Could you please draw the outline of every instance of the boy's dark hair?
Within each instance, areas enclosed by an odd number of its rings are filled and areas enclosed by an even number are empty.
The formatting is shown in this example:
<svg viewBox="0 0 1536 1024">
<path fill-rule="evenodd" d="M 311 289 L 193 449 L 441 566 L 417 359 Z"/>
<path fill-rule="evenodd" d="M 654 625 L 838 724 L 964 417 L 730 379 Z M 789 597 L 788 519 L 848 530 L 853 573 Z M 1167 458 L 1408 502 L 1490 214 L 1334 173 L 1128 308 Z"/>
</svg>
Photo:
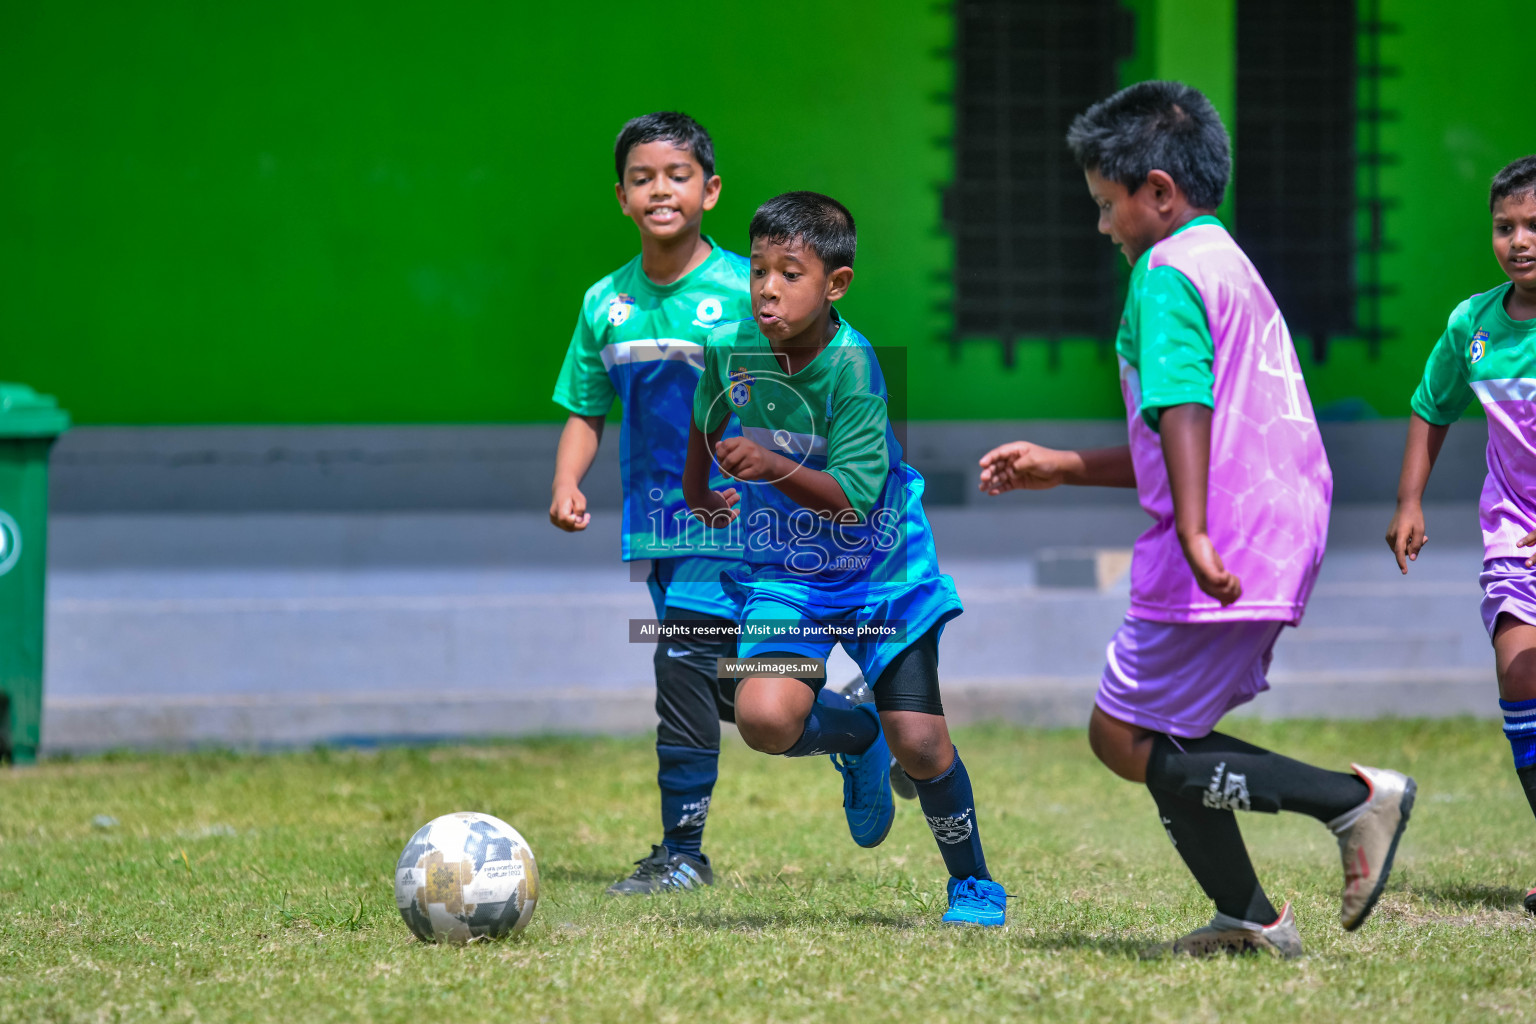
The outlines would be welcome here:
<svg viewBox="0 0 1536 1024">
<path fill-rule="evenodd" d="M 1536 197 L 1536 155 L 1531 155 L 1513 161 L 1497 173 L 1493 179 L 1490 190 L 1490 213 L 1499 200 L 1530 194 Z"/>
<path fill-rule="evenodd" d="M 755 213 L 749 225 L 749 242 L 762 238 L 770 243 L 784 244 L 798 237 L 822 261 L 826 270 L 853 266 L 856 248 L 856 231 L 854 219 L 850 211 L 835 199 L 819 193 L 808 191 L 795 191 L 779 195 L 762 204 Z"/>
<path fill-rule="evenodd" d="M 1195 207 L 1213 210 L 1221 204 L 1232 171 L 1229 137 L 1214 107 L 1202 92 L 1181 82 L 1147 81 L 1126 88 L 1097 103 L 1072 121 L 1066 141 L 1079 165 L 1136 192 L 1154 168 L 1168 173 Z"/>
<path fill-rule="evenodd" d="M 634 147 L 650 142 L 665 141 L 689 151 L 701 166 L 707 178 L 715 174 L 715 162 L 711 137 L 699 123 L 684 113 L 667 111 L 649 114 L 631 119 L 623 126 L 615 141 L 615 162 L 618 181 L 624 181 L 627 157 Z"/>
</svg>

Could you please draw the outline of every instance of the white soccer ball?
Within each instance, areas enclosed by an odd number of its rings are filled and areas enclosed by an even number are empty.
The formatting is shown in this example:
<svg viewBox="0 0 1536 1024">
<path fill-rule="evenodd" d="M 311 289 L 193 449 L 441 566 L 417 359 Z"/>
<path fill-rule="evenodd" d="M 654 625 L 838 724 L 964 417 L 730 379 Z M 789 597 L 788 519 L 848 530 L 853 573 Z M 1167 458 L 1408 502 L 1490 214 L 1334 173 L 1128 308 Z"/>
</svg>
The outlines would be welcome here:
<svg viewBox="0 0 1536 1024">
<path fill-rule="evenodd" d="M 481 939 L 498 939 L 524 930 L 534 914 L 538 890 L 538 874 L 533 852 L 521 835 L 510 824 L 492 816 L 475 812 L 455 812 L 435 819 L 418 830 L 405 847 L 397 863 L 395 878 L 396 903 L 407 925 L 418 938 L 427 942 L 463 943 Z"/>
</svg>

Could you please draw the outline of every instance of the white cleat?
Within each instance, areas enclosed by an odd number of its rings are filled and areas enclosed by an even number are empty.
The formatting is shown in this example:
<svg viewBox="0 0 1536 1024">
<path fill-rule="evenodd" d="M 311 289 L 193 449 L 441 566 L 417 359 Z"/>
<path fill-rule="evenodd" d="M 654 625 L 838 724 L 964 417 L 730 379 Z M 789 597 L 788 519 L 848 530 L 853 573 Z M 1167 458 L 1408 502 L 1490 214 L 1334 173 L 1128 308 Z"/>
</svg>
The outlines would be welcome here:
<svg viewBox="0 0 1536 1024">
<path fill-rule="evenodd" d="M 1371 914 L 1387 883 L 1399 841 L 1408 822 L 1415 798 L 1416 784 L 1413 779 L 1395 771 L 1352 765 L 1353 770 L 1369 787 L 1370 795 L 1364 803 L 1327 824 L 1337 837 L 1345 876 L 1341 905 L 1341 923 L 1345 930 L 1353 931 L 1359 928 Z"/>
<path fill-rule="evenodd" d="M 1287 903 L 1276 921 L 1266 926 L 1238 919 L 1218 912 L 1209 925 L 1199 928 L 1172 942 L 1151 949 L 1142 954 L 1143 960 L 1172 955 L 1207 957 L 1223 954 L 1266 953 L 1284 959 L 1291 959 L 1302 956 L 1303 950 L 1292 907 Z"/>
</svg>

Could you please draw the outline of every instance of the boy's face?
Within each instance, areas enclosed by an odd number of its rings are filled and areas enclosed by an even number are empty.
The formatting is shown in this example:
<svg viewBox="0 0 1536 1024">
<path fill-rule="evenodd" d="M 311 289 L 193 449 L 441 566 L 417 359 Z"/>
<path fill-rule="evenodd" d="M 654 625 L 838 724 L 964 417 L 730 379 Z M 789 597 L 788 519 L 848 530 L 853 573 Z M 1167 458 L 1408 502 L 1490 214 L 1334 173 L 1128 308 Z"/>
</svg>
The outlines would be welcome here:
<svg viewBox="0 0 1536 1024">
<path fill-rule="evenodd" d="M 1493 211 L 1492 245 L 1501 267 L 1513 283 L 1526 291 L 1536 290 L 1536 194 L 1529 192 L 1522 195 L 1505 197 L 1496 203 Z"/>
<path fill-rule="evenodd" d="M 654 141 L 632 147 L 626 158 L 624 178 L 615 186 L 622 211 L 633 220 L 643 235 L 666 242 L 699 228 L 704 212 L 716 206 L 722 184 L 718 175 L 705 176 L 702 167 L 690 151 L 667 141 Z"/>
<path fill-rule="evenodd" d="M 1130 264 L 1134 265 L 1143 253 L 1166 235 L 1167 225 L 1165 211 L 1171 197 L 1160 179 L 1168 178 L 1164 172 L 1154 170 L 1147 179 L 1134 193 L 1118 182 L 1105 178 L 1094 168 L 1084 171 L 1090 193 L 1099 208 L 1098 229 L 1100 233 L 1108 235 L 1121 250 Z"/>
<path fill-rule="evenodd" d="M 841 267 L 828 271 L 819 256 L 798 237 L 779 244 L 760 238 L 752 240 L 750 254 L 751 275 L 750 282 L 753 314 L 759 329 L 770 341 L 780 342 L 799 336 L 815 323 L 829 305 L 845 297 L 853 275 L 851 267 Z"/>
</svg>

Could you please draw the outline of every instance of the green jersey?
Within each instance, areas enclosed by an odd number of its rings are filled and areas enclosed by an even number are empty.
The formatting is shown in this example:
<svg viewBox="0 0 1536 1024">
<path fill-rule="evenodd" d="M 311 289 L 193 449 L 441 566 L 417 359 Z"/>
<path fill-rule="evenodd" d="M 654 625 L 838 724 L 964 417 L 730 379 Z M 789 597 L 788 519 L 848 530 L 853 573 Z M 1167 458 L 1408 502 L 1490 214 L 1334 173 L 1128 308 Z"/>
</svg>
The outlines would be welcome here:
<svg viewBox="0 0 1536 1024">
<path fill-rule="evenodd" d="M 671 285 L 656 285 L 645 276 L 639 256 L 588 289 L 553 395 L 554 401 L 577 415 L 606 415 L 617 397 L 624 404 L 620 451 L 623 492 L 622 555 L 627 560 L 696 555 L 728 556 L 715 538 L 705 538 L 706 550 L 694 550 L 700 533 L 688 514 L 680 489 L 687 449 L 688 419 L 703 360 L 703 343 L 716 325 L 750 315 L 746 259 L 719 247 L 706 237 L 713 249 L 705 261 Z"/>
<path fill-rule="evenodd" d="M 1410 401 L 1413 411 L 1431 424 L 1448 425 L 1456 420 L 1475 397 L 1481 402 L 1488 420 L 1487 476 L 1480 501 L 1480 515 L 1485 547 L 1485 559 L 1526 557 L 1530 550 L 1518 548 L 1518 541 L 1536 527 L 1536 319 L 1513 320 L 1503 305 L 1511 285 L 1507 283 L 1460 303 L 1449 317 L 1446 329 L 1430 353 L 1422 380 Z"/>
<path fill-rule="evenodd" d="M 843 321 L 824 350 L 798 372 L 790 376 L 751 318 L 716 330 L 705 349 L 705 368 L 694 397 L 693 420 L 700 430 L 709 434 L 733 414 L 740 419 L 743 436 L 805 468 L 827 473 L 839 484 L 860 522 L 832 522 L 795 503 L 768 480 L 733 484 L 741 494 L 738 519 L 746 562 L 788 582 L 844 592 L 874 592 L 938 574 L 932 542 L 921 506 L 922 477 L 906 463 L 888 417 L 888 394 L 876 352 L 861 334 Z"/>
</svg>

